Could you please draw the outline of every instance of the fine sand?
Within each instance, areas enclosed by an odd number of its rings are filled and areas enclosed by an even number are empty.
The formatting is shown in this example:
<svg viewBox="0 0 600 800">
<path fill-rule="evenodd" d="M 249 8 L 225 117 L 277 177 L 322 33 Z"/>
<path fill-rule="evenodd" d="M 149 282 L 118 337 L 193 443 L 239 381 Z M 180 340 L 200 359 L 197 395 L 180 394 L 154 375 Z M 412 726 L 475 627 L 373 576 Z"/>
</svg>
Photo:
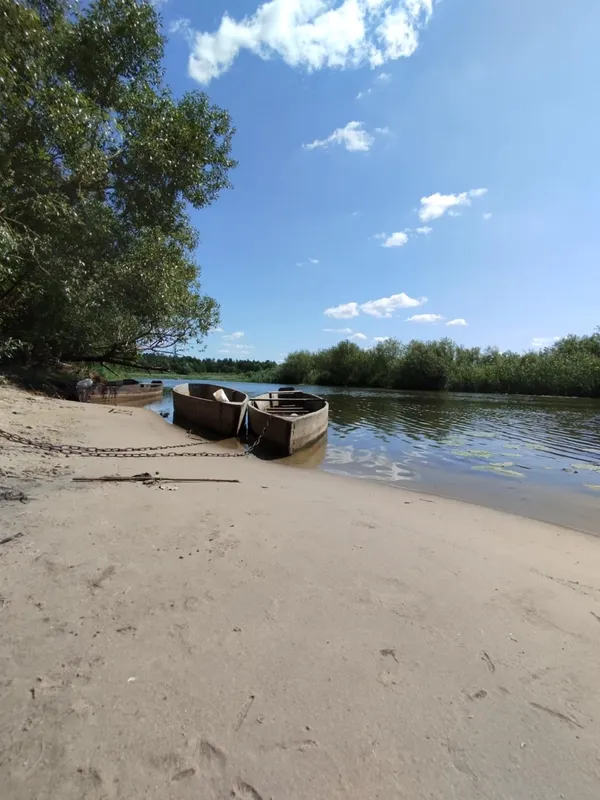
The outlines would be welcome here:
<svg viewBox="0 0 600 800">
<path fill-rule="evenodd" d="M 1 800 L 226 800 L 434 799 L 439 800 L 596 800 L 600 795 L 600 541 L 594 537 L 470 505 L 349 479 L 242 458 L 90 458 L 44 454 L 0 439 L 0 493 L 16 499 L 0 500 L 0 790 Z M 148 411 L 73 404 L 0 388 L 0 428 L 33 438 L 110 447 L 189 443 L 187 435 Z M 237 478 L 239 483 L 179 483 L 174 486 L 71 482 L 75 476 L 130 475 L 145 471 L 173 477 Z M 30 499 L 23 503 L 4 490 L 22 490 Z M 190 449 L 232 453 L 213 445 Z"/>
</svg>

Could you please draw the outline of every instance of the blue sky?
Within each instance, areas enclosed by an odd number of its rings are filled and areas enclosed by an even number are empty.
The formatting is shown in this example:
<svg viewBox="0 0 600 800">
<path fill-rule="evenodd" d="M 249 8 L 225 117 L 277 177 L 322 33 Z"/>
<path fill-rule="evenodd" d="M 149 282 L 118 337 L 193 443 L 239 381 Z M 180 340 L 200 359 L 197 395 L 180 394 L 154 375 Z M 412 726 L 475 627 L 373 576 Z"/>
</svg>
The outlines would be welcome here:
<svg viewBox="0 0 600 800">
<path fill-rule="evenodd" d="M 205 354 L 278 359 L 295 348 L 319 349 L 352 335 L 361 346 L 371 346 L 377 337 L 432 339 L 450 334 L 458 343 L 520 350 L 567 333 L 587 334 L 600 324 L 600 227 L 596 223 L 600 167 L 597 153 L 600 116 L 598 100 L 600 0 L 330 0 L 214 0 L 210 3 L 170 0 L 159 4 L 167 36 L 166 78 L 177 94 L 199 87 L 230 112 L 237 130 L 233 152 L 240 165 L 231 175 L 234 186 L 210 208 L 192 215 L 201 237 L 202 288 L 221 303 L 223 331 L 209 335 Z"/>
</svg>

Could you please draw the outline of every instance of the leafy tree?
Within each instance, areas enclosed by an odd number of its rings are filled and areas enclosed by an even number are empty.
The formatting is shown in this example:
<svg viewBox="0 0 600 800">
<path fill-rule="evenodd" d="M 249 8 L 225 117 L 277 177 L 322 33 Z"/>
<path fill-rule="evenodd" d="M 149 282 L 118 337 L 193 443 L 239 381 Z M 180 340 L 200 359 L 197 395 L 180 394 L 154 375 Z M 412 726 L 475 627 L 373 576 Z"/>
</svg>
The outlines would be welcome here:
<svg viewBox="0 0 600 800">
<path fill-rule="evenodd" d="M 162 62 L 164 42 L 153 5 L 143 0 L 93 0 L 80 6 L 61 0 L 0 0 L 0 344 L 22 359 L 91 360 L 113 362 L 135 359 L 141 350 L 159 350 L 201 338 L 218 320 L 218 304 L 200 292 L 199 269 L 192 257 L 198 240 L 185 207 L 203 208 L 215 200 L 221 190 L 229 186 L 228 172 L 234 165 L 230 153 L 233 130 L 228 114 L 196 91 L 177 99 L 163 83 Z"/>
</svg>

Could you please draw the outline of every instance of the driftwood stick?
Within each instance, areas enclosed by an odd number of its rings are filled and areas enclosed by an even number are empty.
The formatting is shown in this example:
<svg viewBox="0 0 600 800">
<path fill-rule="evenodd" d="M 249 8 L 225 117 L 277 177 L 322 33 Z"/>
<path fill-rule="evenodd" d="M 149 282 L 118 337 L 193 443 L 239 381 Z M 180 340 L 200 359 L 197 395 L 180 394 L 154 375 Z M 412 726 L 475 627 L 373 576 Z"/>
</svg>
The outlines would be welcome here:
<svg viewBox="0 0 600 800">
<path fill-rule="evenodd" d="M 200 478 L 176 478 L 153 476 L 148 475 L 146 476 L 112 476 L 90 477 L 76 477 L 72 479 L 75 482 L 152 482 L 161 483 L 172 482 L 176 483 L 193 482 L 208 482 L 231 483 L 241 483 L 238 479 Z"/>
</svg>

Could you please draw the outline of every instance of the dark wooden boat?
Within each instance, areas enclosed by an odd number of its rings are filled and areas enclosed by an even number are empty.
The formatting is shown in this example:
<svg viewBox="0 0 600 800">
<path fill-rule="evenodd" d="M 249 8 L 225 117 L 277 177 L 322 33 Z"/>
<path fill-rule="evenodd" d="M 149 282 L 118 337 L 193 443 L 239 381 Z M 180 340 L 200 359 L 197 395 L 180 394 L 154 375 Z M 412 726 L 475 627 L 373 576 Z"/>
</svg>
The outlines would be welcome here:
<svg viewBox="0 0 600 800">
<path fill-rule="evenodd" d="M 142 382 L 132 379 L 124 379 L 119 381 L 95 382 L 89 390 L 82 392 L 81 399 L 87 402 L 95 403 L 140 405 L 160 400 L 163 394 L 164 385 L 162 381 L 158 380 Z"/>
<path fill-rule="evenodd" d="M 285 389 L 260 395 L 250 400 L 248 407 L 248 419 L 249 429 L 254 436 L 262 435 L 261 442 L 281 455 L 289 455 L 313 443 L 326 434 L 328 425 L 329 406 L 326 400 L 316 395 L 286 387 Z"/>
<path fill-rule="evenodd" d="M 205 383 L 188 383 L 176 385 L 173 389 L 173 406 L 176 420 L 186 421 L 206 430 L 228 438 L 237 436 L 245 416 L 248 399 L 248 395 L 242 392 L 222 386 Z M 228 402 L 217 400 L 214 395 L 221 390 L 226 397 Z"/>
</svg>

